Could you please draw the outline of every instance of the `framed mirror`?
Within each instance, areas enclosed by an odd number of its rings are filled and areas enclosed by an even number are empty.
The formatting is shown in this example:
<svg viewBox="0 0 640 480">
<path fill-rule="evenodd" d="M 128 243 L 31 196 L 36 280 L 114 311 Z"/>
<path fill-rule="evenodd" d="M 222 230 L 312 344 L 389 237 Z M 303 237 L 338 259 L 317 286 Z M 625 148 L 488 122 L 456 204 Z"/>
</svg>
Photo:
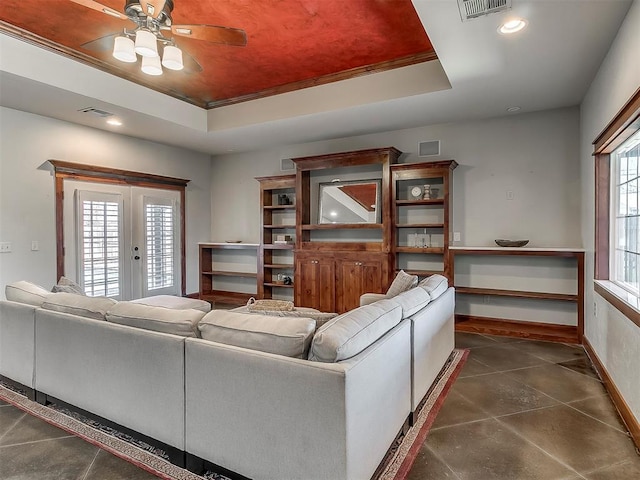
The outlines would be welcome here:
<svg viewBox="0 0 640 480">
<path fill-rule="evenodd" d="M 319 205 L 318 224 L 340 224 L 381 223 L 381 180 L 377 179 L 350 181 L 335 181 L 319 184 Z"/>
</svg>

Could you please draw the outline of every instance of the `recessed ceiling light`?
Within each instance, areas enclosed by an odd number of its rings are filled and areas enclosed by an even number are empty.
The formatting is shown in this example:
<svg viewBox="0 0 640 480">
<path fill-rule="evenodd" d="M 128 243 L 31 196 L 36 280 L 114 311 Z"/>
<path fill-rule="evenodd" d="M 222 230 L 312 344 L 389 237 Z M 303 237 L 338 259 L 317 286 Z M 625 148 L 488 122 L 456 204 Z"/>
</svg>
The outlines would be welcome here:
<svg viewBox="0 0 640 480">
<path fill-rule="evenodd" d="M 511 113 L 516 112 L 522 109 L 521 108 L 520 106 L 511 106 L 507 108 L 506 111 Z"/>
<path fill-rule="evenodd" d="M 509 20 L 504 23 L 497 29 L 500 34 L 510 34 L 515 33 L 524 29 L 527 23 L 524 19 L 517 18 Z"/>
<path fill-rule="evenodd" d="M 117 126 L 121 126 L 122 124 L 123 123 L 119 120 L 115 119 L 110 119 L 106 122 L 110 125 Z"/>
</svg>

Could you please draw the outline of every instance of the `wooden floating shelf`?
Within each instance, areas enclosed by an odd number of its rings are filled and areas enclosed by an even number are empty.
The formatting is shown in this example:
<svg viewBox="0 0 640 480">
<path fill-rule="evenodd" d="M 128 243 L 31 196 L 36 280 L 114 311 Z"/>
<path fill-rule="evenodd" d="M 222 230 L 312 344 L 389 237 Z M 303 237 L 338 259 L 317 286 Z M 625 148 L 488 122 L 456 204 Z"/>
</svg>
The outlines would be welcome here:
<svg viewBox="0 0 640 480">
<path fill-rule="evenodd" d="M 295 265 L 291 264 L 265 264 L 264 266 L 265 268 L 278 269 L 293 269 Z"/>
<path fill-rule="evenodd" d="M 398 228 L 444 228 L 444 224 L 440 223 L 441 224 L 396 224 L 395 227 Z"/>
<path fill-rule="evenodd" d="M 289 250 L 293 249 L 295 245 L 293 244 L 265 244 L 264 243 L 263 248 L 269 250 Z"/>
<path fill-rule="evenodd" d="M 252 278 L 256 278 L 258 274 L 249 272 L 242 272 L 222 271 L 215 270 L 213 271 L 204 271 L 201 273 L 210 275 L 221 276 L 237 277 Z"/>
<path fill-rule="evenodd" d="M 461 294 L 484 295 L 501 296 L 506 297 L 554 300 L 576 302 L 578 301 L 578 295 L 572 294 L 567 294 L 549 293 L 524 291 L 504 290 L 487 288 L 467 287 L 456 287 L 456 292 Z"/>
<path fill-rule="evenodd" d="M 348 229 L 382 229 L 384 225 L 377 223 L 366 223 L 348 224 L 318 224 L 302 225 L 302 230 L 325 230 Z"/>
<path fill-rule="evenodd" d="M 409 274 L 410 275 L 416 275 L 420 277 L 424 277 L 429 276 L 436 274 L 444 275 L 444 271 L 426 270 L 411 270 L 403 269 L 405 273 Z M 400 270 L 401 269 L 396 269 L 395 271 L 397 274 Z"/>
<path fill-rule="evenodd" d="M 439 199 L 417 200 L 396 200 L 395 202 L 396 206 L 417 205 L 444 205 L 444 198 L 437 198 Z"/>
<path fill-rule="evenodd" d="M 266 210 L 293 210 L 295 209 L 295 205 L 265 205 L 263 208 Z"/>
<path fill-rule="evenodd" d="M 424 248 L 418 247 L 400 246 L 395 248 L 396 253 L 414 253 L 419 254 L 417 253 L 428 254 L 440 254 L 444 253 L 444 247 L 426 247 Z"/>
</svg>

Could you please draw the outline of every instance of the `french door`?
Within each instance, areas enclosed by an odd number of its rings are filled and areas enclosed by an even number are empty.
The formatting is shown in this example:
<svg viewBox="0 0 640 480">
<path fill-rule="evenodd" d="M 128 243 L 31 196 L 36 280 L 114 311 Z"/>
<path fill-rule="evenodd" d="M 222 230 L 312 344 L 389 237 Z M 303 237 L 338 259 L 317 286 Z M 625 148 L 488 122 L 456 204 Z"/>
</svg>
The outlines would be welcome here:
<svg viewBox="0 0 640 480">
<path fill-rule="evenodd" d="M 77 280 L 89 296 L 106 296 L 122 300 L 132 299 L 161 294 L 180 295 L 180 192 L 171 190 L 112 185 L 68 180 L 65 184 L 64 212 L 65 272 L 75 272 Z"/>
</svg>

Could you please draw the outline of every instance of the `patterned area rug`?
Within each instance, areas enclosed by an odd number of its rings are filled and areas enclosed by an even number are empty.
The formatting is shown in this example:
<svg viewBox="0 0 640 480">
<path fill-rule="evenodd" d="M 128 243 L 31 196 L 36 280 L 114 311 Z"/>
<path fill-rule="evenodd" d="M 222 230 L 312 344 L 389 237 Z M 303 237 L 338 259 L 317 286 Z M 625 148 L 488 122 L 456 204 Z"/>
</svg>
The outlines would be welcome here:
<svg viewBox="0 0 640 480">
<path fill-rule="evenodd" d="M 89 442 L 165 480 L 224 480 L 228 478 L 214 472 L 208 472 L 202 477 L 172 464 L 164 458 L 163 452 L 159 452 L 145 444 L 78 414 L 53 406 L 44 406 L 29 400 L 25 396 L 6 385 L 0 383 L 0 399 L 17 407 L 26 412 Z M 403 437 L 399 438 L 387 455 L 374 479 L 379 480 L 405 480 L 437 414 L 442 405 L 451 386 L 457 377 L 468 355 L 468 350 L 455 349 L 420 407 L 416 422 Z"/>
</svg>

